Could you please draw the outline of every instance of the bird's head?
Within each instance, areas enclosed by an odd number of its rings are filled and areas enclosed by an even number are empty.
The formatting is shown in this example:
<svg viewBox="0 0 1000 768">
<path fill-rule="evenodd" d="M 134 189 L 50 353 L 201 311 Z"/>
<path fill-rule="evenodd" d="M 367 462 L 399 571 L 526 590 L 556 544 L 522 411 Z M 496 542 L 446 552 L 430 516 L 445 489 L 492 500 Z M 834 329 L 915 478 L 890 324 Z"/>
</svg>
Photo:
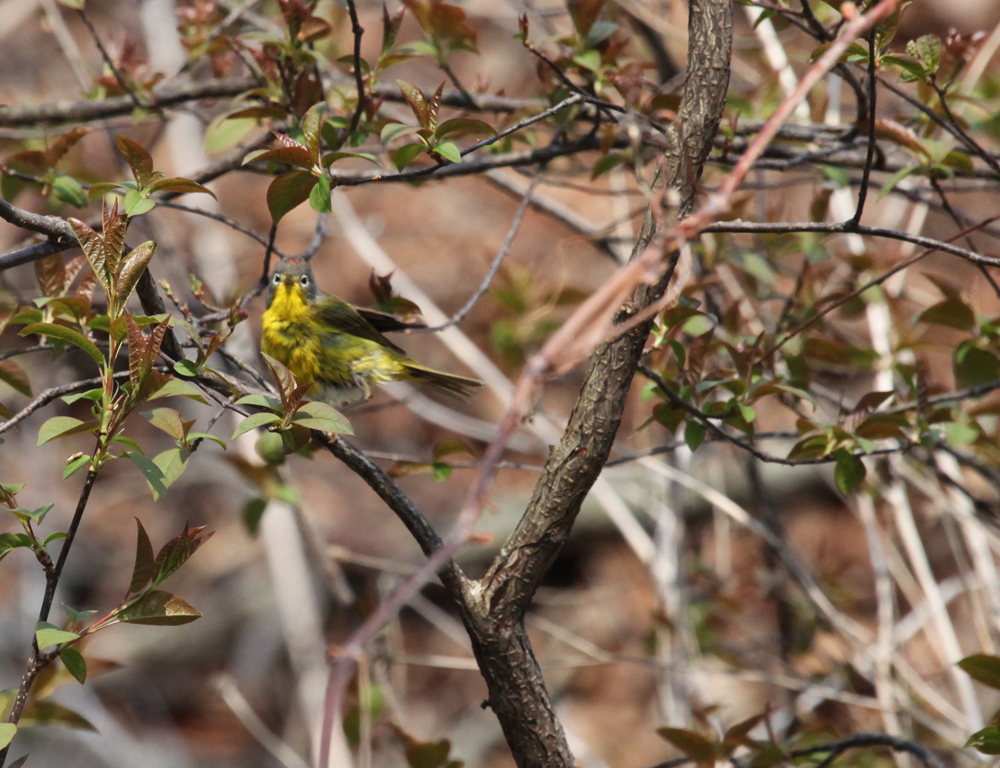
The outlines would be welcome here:
<svg viewBox="0 0 1000 768">
<path fill-rule="evenodd" d="M 277 297 L 285 301 L 296 300 L 310 304 L 314 302 L 318 291 L 312 271 L 308 263 L 304 259 L 293 257 L 279 261 L 269 281 L 267 306 L 270 307 Z"/>
</svg>

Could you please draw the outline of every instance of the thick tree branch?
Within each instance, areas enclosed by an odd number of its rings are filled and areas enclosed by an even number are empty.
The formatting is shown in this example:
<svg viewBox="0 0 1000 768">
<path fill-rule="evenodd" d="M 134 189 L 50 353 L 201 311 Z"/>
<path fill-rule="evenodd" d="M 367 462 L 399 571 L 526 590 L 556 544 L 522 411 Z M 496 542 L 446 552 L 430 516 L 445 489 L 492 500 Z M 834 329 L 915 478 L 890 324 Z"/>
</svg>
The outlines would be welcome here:
<svg viewBox="0 0 1000 768">
<path fill-rule="evenodd" d="M 650 320 L 595 350 L 580 395 L 563 437 L 552 453 L 524 516 L 481 582 L 476 602 L 463 614 L 478 662 L 490 691 L 489 703 L 496 713 L 519 766 L 570 766 L 574 764 L 523 626 L 523 615 L 542 577 L 565 542 L 583 500 L 606 462 L 617 432 L 628 391 L 649 330 Z M 672 184 L 680 193 L 681 216 L 693 207 L 695 185 L 712 145 L 728 86 L 732 28 L 731 6 L 729 0 L 696 0 L 691 3 L 690 22 L 691 55 L 678 122 L 670 128 L 673 150 L 665 157 L 659 184 Z M 670 267 L 654 286 L 642 285 L 634 293 L 619 319 L 633 315 L 662 296 L 672 271 Z M 653 239 L 656 212 L 651 211 L 633 254 L 642 254 Z M 684 125 L 683 136 L 676 125 Z"/>
</svg>

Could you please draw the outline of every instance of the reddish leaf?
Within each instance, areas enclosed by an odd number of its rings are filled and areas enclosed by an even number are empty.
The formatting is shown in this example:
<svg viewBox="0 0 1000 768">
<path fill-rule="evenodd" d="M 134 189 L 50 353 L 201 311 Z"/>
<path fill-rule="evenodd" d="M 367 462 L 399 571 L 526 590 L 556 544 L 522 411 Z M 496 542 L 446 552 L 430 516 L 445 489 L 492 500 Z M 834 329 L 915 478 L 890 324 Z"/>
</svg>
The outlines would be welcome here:
<svg viewBox="0 0 1000 768">
<path fill-rule="evenodd" d="M 116 290 L 117 306 L 124 307 L 132 293 L 134 288 L 155 252 L 156 248 L 156 242 L 148 241 L 132 250 L 122 263 L 119 273 Z"/>
<path fill-rule="evenodd" d="M 67 278 L 66 271 L 61 255 L 54 254 L 42 258 L 35 261 L 35 273 L 43 296 L 48 297 L 60 296 L 64 293 L 67 286 Z"/>
<path fill-rule="evenodd" d="M 151 156 L 142 146 L 128 138 L 120 135 L 115 135 L 116 143 L 130 168 L 136 181 L 140 188 L 144 188 L 152 181 L 153 171 L 153 162 Z"/>
<path fill-rule="evenodd" d="M 106 265 L 104 240 L 91 228 L 83 222 L 71 217 L 68 221 L 74 232 L 83 251 L 90 263 L 97 278 L 106 291 L 110 292 L 111 286 Z"/>
<path fill-rule="evenodd" d="M 213 532 L 201 535 L 205 525 L 186 530 L 166 543 L 157 554 L 154 565 L 153 585 L 158 586 L 186 562 L 202 544 L 212 536 Z"/>
<path fill-rule="evenodd" d="M 267 204 L 274 223 L 278 223 L 287 213 L 308 199 L 310 193 L 318 180 L 316 176 L 306 171 L 291 171 L 273 179 L 267 191 Z"/>
<path fill-rule="evenodd" d="M 151 369 L 155 364 L 163 340 L 169 328 L 169 324 L 171 316 L 169 315 L 162 321 L 154 326 L 147 341 L 145 352 L 145 363 L 147 371 Z"/>
<path fill-rule="evenodd" d="M 430 129 L 431 119 L 428 106 L 426 99 L 420 89 L 402 80 L 397 79 L 397 84 L 400 88 L 403 95 L 414 114 L 420 126 L 426 129 Z"/>
<path fill-rule="evenodd" d="M 10 386 L 16 391 L 25 396 L 32 397 L 32 391 L 29 379 L 25 371 L 18 363 L 13 360 L 2 360 L 0 363 L 0 380 Z"/>
<path fill-rule="evenodd" d="M 119 620 L 125 623 L 165 626 L 173 626 L 189 623 L 201 617 L 200 613 L 182 599 L 170 593 L 158 590 L 154 590 L 141 598 L 117 615 Z"/>
<path fill-rule="evenodd" d="M 154 556 L 151 543 L 140 521 L 136 518 L 138 533 L 135 562 L 129 590 L 129 594 L 139 592 L 150 582 L 154 573 Z"/>
<path fill-rule="evenodd" d="M 91 128 L 79 127 L 75 127 L 70 130 L 62 134 L 55 139 L 50 146 L 47 152 L 48 159 L 51 167 L 56 166 L 65 155 L 78 141 L 91 132 Z"/>
<path fill-rule="evenodd" d="M 125 246 L 125 238 L 128 225 L 128 216 L 123 212 L 119 213 L 117 198 L 110 211 L 104 205 L 104 228 L 103 237 L 105 245 L 104 251 L 109 275 L 117 275 L 118 268 Z"/>
<path fill-rule="evenodd" d="M 215 194 L 208 188 L 192 180 L 180 177 L 160 179 L 152 183 L 149 187 L 150 194 L 157 192 L 167 192 L 183 194 L 192 193 L 205 193 L 210 195 L 215 198 Z"/>
<path fill-rule="evenodd" d="M 398 12 L 390 15 L 385 4 L 383 2 L 383 38 L 381 52 L 383 56 L 387 54 L 391 51 L 403 19 L 405 8 L 401 8 Z"/>
<path fill-rule="evenodd" d="M 124 317 L 127 325 L 128 351 L 130 380 L 133 386 L 139 386 L 146 372 L 145 364 L 146 358 L 146 340 L 131 314 L 125 313 Z"/>
</svg>

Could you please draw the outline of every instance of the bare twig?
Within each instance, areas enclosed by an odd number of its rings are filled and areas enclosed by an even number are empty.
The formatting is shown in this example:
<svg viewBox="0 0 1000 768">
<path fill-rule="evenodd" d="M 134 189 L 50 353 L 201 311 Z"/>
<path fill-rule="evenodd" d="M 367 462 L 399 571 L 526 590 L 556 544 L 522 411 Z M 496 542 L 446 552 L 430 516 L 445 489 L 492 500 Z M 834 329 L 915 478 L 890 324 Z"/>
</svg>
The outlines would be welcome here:
<svg viewBox="0 0 1000 768">
<path fill-rule="evenodd" d="M 510 250 L 521 223 L 524 214 L 531 200 L 532 195 L 541 177 L 540 171 L 532 181 L 522 199 L 503 243 L 497 254 L 494 258 L 486 275 L 476 290 L 464 305 L 446 322 L 436 326 L 419 330 L 434 331 L 439 331 L 458 323 L 469 313 L 488 288 Z"/>
</svg>

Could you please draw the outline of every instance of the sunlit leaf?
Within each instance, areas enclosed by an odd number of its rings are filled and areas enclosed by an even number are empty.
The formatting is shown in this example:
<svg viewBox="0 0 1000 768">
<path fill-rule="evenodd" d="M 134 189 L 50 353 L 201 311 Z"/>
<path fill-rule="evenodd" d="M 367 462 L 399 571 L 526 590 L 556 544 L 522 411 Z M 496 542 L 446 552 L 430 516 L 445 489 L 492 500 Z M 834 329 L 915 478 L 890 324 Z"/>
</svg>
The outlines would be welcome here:
<svg viewBox="0 0 1000 768">
<path fill-rule="evenodd" d="M 189 623 L 202 616 L 199 612 L 182 599 L 170 593 L 159 590 L 154 590 L 143 596 L 133 604 L 118 614 L 118 619 L 125 623 L 148 625 L 173 626 Z"/>
<path fill-rule="evenodd" d="M 28 325 L 19 332 L 21 336 L 36 334 L 58 339 L 65 341 L 78 347 L 88 354 L 100 365 L 104 365 L 105 359 L 99 348 L 89 339 L 78 332 L 64 326 L 48 323 L 33 323 Z"/>
<path fill-rule="evenodd" d="M 255 428 L 269 424 L 277 423 L 281 421 L 281 417 L 273 413 L 255 413 L 243 420 L 234 431 L 231 439 L 235 439 L 241 435 Z"/>
<path fill-rule="evenodd" d="M 117 134 L 115 138 L 118 147 L 130 168 L 136 181 L 140 188 L 144 188 L 152 181 L 153 171 L 153 161 L 149 153 L 142 146 L 128 138 Z"/>
<path fill-rule="evenodd" d="M 83 422 L 73 417 L 58 416 L 48 419 L 40 428 L 36 445 L 41 445 L 55 438 L 70 436 L 83 433 L 96 431 L 101 424 L 96 421 Z"/>
<path fill-rule="evenodd" d="M 79 639 L 80 635 L 72 632 L 65 631 L 50 623 L 42 621 L 36 624 L 35 636 L 39 649 L 43 649 L 49 646 L 72 641 Z"/>
<path fill-rule="evenodd" d="M 154 501 L 162 498 L 166 495 L 167 489 L 164 480 L 163 474 L 159 467 L 152 461 L 138 452 L 129 452 L 127 451 L 123 454 L 132 461 L 142 473 L 145 477 L 149 485 Z"/>
</svg>

